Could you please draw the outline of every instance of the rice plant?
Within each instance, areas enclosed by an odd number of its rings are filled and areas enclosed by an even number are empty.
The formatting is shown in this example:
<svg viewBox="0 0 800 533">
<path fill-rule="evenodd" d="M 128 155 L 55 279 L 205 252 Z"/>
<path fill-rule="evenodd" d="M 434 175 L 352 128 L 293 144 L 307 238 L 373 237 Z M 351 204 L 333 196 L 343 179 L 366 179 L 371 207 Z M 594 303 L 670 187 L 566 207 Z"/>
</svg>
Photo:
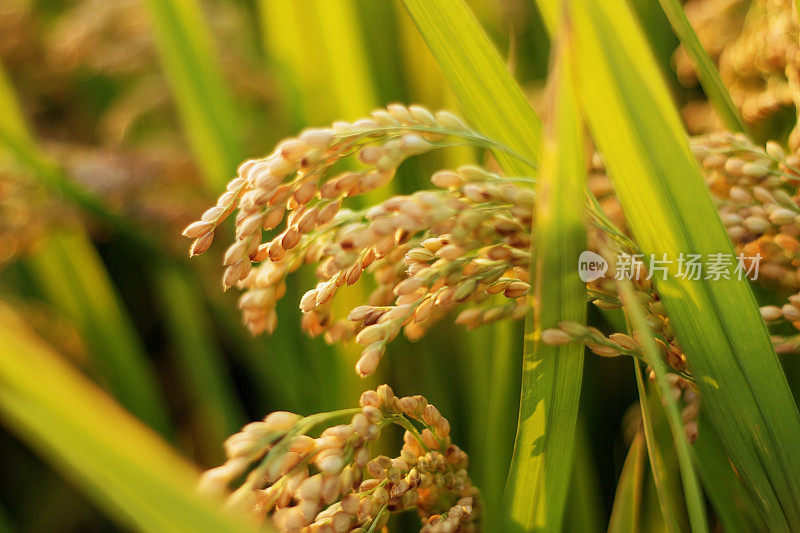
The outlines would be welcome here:
<svg viewBox="0 0 800 533">
<path fill-rule="evenodd" d="M 193 0 L 11 2 L 0 9 L 0 461 L 0 531 L 253 531 L 300 532 L 800 531 L 800 365 L 800 148 L 797 6 L 789 0 L 531 1 L 462 0 L 201 2 Z"/>
</svg>

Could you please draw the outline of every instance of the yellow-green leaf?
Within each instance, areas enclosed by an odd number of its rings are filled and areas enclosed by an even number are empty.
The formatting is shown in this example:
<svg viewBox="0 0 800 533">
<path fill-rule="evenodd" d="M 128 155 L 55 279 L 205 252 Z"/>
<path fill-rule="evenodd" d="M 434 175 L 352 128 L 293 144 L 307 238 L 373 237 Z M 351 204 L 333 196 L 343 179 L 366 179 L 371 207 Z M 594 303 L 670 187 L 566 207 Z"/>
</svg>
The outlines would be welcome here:
<svg viewBox="0 0 800 533">
<path fill-rule="evenodd" d="M 646 476 L 646 463 L 647 457 L 643 433 L 639 431 L 636 435 L 629 448 L 617 486 L 608 529 L 609 533 L 635 533 L 640 531 L 640 514 L 642 506 L 641 500 Z"/>
<path fill-rule="evenodd" d="M 586 318 L 585 287 L 578 275 L 577 267 L 580 254 L 585 249 L 584 204 L 585 171 L 583 128 L 575 96 L 570 52 L 565 41 L 559 41 L 554 54 L 549 83 L 548 115 L 542 143 L 532 255 L 532 276 L 535 294 L 529 295 L 529 312 L 526 323 L 522 395 L 517 436 L 501 519 L 504 531 L 560 531 L 570 479 L 583 364 L 583 345 L 575 343 L 559 346 L 545 344 L 541 338 L 542 331 L 565 321 L 583 324 Z"/>
<path fill-rule="evenodd" d="M 75 323 L 92 353 L 92 366 L 111 391 L 123 405 L 151 426 L 163 433 L 169 433 L 169 422 L 152 365 L 102 262 L 91 242 L 82 230 L 64 231 L 50 233 L 30 262 L 42 290 L 59 311 Z"/>
<path fill-rule="evenodd" d="M 718 71 L 703 47 L 688 19 L 679 0 L 659 0 L 663 10 L 667 16 L 674 31 L 694 65 L 697 76 L 708 98 L 725 126 L 732 131 L 747 131 L 739 112 L 733 103 L 729 93 L 721 79 Z"/>
<path fill-rule="evenodd" d="M 444 75 L 457 97 L 467 118 L 484 135 L 503 144 L 522 157 L 513 157 L 501 151 L 493 151 L 504 171 L 512 175 L 527 175 L 533 170 L 530 163 L 535 163 L 535 153 L 539 145 L 541 125 L 536 114 L 527 101 L 525 96 L 508 72 L 498 52 L 473 15 L 461 0 L 403 0 L 403 4 L 437 61 Z"/>
<path fill-rule="evenodd" d="M 73 369 L 39 339 L 5 306 L 0 303 L 0 420 L 56 467 L 71 478 L 98 505 L 115 517 L 123 528 L 157 533 L 190 531 L 213 533 L 254 531 L 221 512 L 214 502 L 201 500 L 194 492 L 197 475 L 193 467 L 180 458 L 163 442 Z"/>
</svg>

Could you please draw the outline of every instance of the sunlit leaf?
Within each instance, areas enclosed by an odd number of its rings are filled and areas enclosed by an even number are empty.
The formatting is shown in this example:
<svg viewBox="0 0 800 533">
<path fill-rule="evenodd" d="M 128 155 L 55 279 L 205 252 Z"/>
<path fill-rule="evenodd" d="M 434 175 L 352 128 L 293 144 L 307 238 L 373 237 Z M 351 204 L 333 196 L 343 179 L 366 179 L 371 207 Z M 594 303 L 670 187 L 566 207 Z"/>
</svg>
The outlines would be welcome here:
<svg viewBox="0 0 800 533">
<path fill-rule="evenodd" d="M 526 323 L 522 395 L 519 424 L 502 516 L 505 531 L 528 531 L 533 528 L 550 531 L 560 531 L 571 474 L 571 466 L 583 364 L 583 345 L 571 343 L 561 346 L 546 345 L 540 337 L 543 330 L 555 327 L 562 321 L 584 323 L 586 318 L 585 289 L 576 268 L 580 254 L 586 247 L 583 213 L 583 197 L 586 177 L 583 154 L 583 130 L 575 96 L 570 52 L 565 41 L 559 41 L 556 46 L 548 89 L 548 116 L 543 137 L 535 219 L 532 276 L 535 291 L 529 298 L 530 311 Z"/>
<path fill-rule="evenodd" d="M 698 78 L 710 102 L 727 128 L 732 131 L 746 131 L 741 115 L 733 103 L 729 93 L 721 79 L 715 66 L 706 52 L 685 14 L 682 6 L 679 0 L 659 0 L 661 5 L 682 45 L 694 64 Z"/>
<path fill-rule="evenodd" d="M 55 467 L 69 477 L 98 505 L 115 517 L 123 528 L 152 532 L 243 532 L 251 530 L 220 511 L 215 503 L 204 501 L 194 493 L 197 473 L 153 433 L 138 422 L 73 369 L 60 357 L 27 330 L 26 326 L 6 306 L 0 306 L 0 419 Z"/>
<path fill-rule="evenodd" d="M 184 125 L 184 131 L 190 142 L 192 150 L 210 186 L 221 187 L 228 181 L 244 156 L 241 140 L 240 113 L 232 100 L 223 77 L 216 48 L 199 2 L 195 0 L 145 0 L 153 25 L 153 32 L 165 75 L 169 82 Z"/>
<path fill-rule="evenodd" d="M 635 238 L 644 253 L 665 254 L 674 264 L 666 280 L 656 280 L 656 286 L 702 393 L 704 411 L 719 435 L 721 443 L 771 529 L 782 531 L 800 527 L 800 500 L 797 485 L 800 478 L 800 417 L 746 279 L 696 280 L 676 277 L 675 265 L 680 254 L 725 254 L 735 259 L 734 251 L 716 212 L 668 92 L 642 34 L 624 0 L 609 0 L 602 2 L 570 2 L 576 39 L 578 90 L 586 117 L 605 162 Z"/>
</svg>

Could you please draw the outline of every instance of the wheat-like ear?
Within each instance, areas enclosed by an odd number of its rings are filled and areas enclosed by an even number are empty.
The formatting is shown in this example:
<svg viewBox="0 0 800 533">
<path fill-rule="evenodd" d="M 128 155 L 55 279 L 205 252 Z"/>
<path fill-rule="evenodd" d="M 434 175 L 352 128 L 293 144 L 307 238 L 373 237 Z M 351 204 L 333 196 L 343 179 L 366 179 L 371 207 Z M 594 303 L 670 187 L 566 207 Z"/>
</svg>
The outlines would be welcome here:
<svg viewBox="0 0 800 533">
<path fill-rule="evenodd" d="M 435 321 L 462 304 L 474 304 L 459 313 L 454 322 L 472 328 L 499 320 L 524 316 L 529 284 L 530 239 L 535 197 L 530 186 L 531 178 L 501 176 L 472 165 L 437 172 L 430 179 L 437 189 L 394 198 L 359 212 L 342 207 L 343 201 L 387 183 L 405 158 L 448 144 L 448 137 L 487 147 L 494 144 L 449 112 L 431 113 L 422 107 L 394 104 L 354 123 L 337 123 L 328 129 L 308 129 L 298 137 L 282 141 L 270 157 L 245 162 L 216 205 L 183 232 L 193 240 L 192 255 L 208 249 L 217 226 L 236 209 L 236 240 L 225 253 L 223 287 L 237 286 L 244 291 L 238 303 L 245 323 L 254 334 L 273 331 L 277 324 L 276 303 L 286 293 L 285 277 L 305 263 L 317 264 L 318 285 L 301 297 L 302 326 L 310 335 L 323 335 L 329 343 L 354 339 L 365 347 L 355 369 L 361 377 L 375 372 L 388 343 L 402 332 L 413 341 L 421 337 Z M 800 158 L 786 155 L 773 141 L 763 150 L 743 136 L 724 133 L 692 139 L 693 151 L 706 169 L 710 189 L 718 198 L 718 207 L 731 237 L 743 253 L 767 258 L 761 275 L 795 289 L 800 283 L 785 261 L 798 249 L 796 217 L 800 210 L 784 188 L 800 178 Z M 607 236 L 633 254 L 636 246 L 624 232 L 624 219 L 603 172 L 602 157 L 593 157 L 594 176 L 589 180 L 590 214 L 595 226 L 589 234 L 589 248 L 598 251 Z M 685 357 L 643 269 L 636 285 L 670 367 L 686 375 Z M 345 319 L 333 317 L 333 302 L 341 288 L 357 283 L 367 271 L 378 284 L 366 303 L 352 310 Z M 587 284 L 590 298 L 601 309 L 621 307 L 612 280 L 602 279 Z M 599 356 L 613 356 L 628 353 L 607 337 L 603 342 L 579 336 Z M 791 299 L 782 309 L 765 308 L 765 319 L 800 321 L 800 310 Z M 365 167 L 329 176 L 336 162 L 353 157 Z M 267 242 L 261 242 L 264 231 L 277 233 Z M 794 338 L 780 339 L 783 347 L 795 345 Z M 548 335 L 556 342 L 563 339 L 554 331 Z M 505 303 L 493 296 L 503 293 Z M 275 230 L 286 219 L 285 228 Z"/>
<path fill-rule="evenodd" d="M 236 240 L 224 255 L 223 287 L 237 286 L 244 291 L 239 301 L 244 321 L 253 333 L 273 330 L 277 325 L 276 304 L 286 291 L 285 277 L 305 263 L 315 264 L 319 283 L 301 297 L 302 326 L 310 335 L 323 335 L 329 343 L 353 338 L 364 347 L 355 369 L 361 377 L 374 373 L 389 343 L 402 332 L 415 341 L 438 319 L 463 304 L 474 304 L 461 310 L 454 322 L 471 328 L 504 319 L 523 318 L 530 286 L 528 271 L 535 196 L 530 186 L 531 178 L 502 176 L 473 165 L 437 172 L 430 178 L 436 189 L 392 198 L 360 212 L 344 208 L 342 202 L 387 183 L 405 158 L 447 145 L 448 137 L 484 146 L 493 144 L 448 112 L 431 113 L 421 107 L 395 104 L 353 124 L 337 123 L 331 128 L 306 130 L 299 137 L 283 141 L 269 158 L 245 162 L 216 205 L 183 232 L 193 240 L 192 254 L 207 250 L 217 226 L 236 209 Z M 706 171 L 707 180 L 729 234 L 740 253 L 764 258 L 761 275 L 796 290 L 800 284 L 790 262 L 800 250 L 797 200 L 791 194 L 800 178 L 800 157 L 786 154 L 778 144 L 770 141 L 763 150 L 743 135 L 722 133 L 692 139 L 692 150 Z M 632 280 L 661 354 L 674 373 L 674 393 L 685 397 L 684 420 L 687 436 L 695 438 L 698 395 L 683 351 L 643 263 Z M 589 212 L 593 222 L 588 241 L 589 249 L 601 252 L 609 240 L 626 253 L 636 253 L 636 245 L 622 228 L 626 225 L 598 155 L 592 159 L 593 175 L 589 182 Z M 642 340 L 619 332 L 607 335 L 597 329 L 565 323 L 542 333 L 545 343 L 581 342 L 597 355 L 642 357 Z M 345 319 L 333 317 L 332 304 L 339 290 L 360 280 L 365 272 L 372 274 L 378 285 L 365 303 L 352 310 Z M 622 307 L 613 279 L 603 278 L 587 283 L 587 297 L 602 310 Z M 784 307 L 766 306 L 761 313 L 768 322 L 786 320 L 800 325 L 800 296 L 794 295 Z M 365 168 L 328 176 L 335 162 L 354 156 Z M 800 336 L 774 338 L 783 351 L 796 350 Z M 261 233 L 275 229 L 286 219 L 285 227 L 265 243 Z M 616 258 L 607 257 L 612 269 Z"/>
<path fill-rule="evenodd" d="M 274 412 L 261 421 L 249 424 L 225 442 L 227 463 L 204 473 L 199 488 L 205 493 L 226 495 L 228 506 L 255 516 L 262 521 L 268 520 L 281 531 L 307 531 L 324 532 L 377 530 L 385 525 L 392 513 L 415 510 L 423 520 L 422 532 L 470 531 L 480 512 L 479 492 L 472 484 L 467 472 L 468 456 L 450 440 L 450 423 L 422 396 L 396 397 L 388 385 L 362 393 L 359 408 L 301 417 L 289 412 Z M 405 429 L 403 446 L 398 457 L 373 456 L 369 445 L 380 436 L 382 428 L 394 423 Z M 317 438 L 307 435 L 313 428 L 322 425 L 327 426 Z M 330 425 L 334 420 L 349 416 L 348 424 Z M 245 481 L 231 492 L 230 485 L 243 476 Z"/>
<path fill-rule="evenodd" d="M 447 111 L 432 113 L 421 107 L 395 104 L 353 123 L 335 123 L 331 128 L 306 130 L 299 137 L 283 141 L 269 158 L 245 162 L 216 205 L 183 232 L 193 240 L 192 256 L 208 249 L 219 224 L 236 209 L 236 240 L 225 253 L 223 287 L 237 285 L 245 291 L 239 302 L 245 322 L 253 333 L 273 330 L 278 322 L 274 304 L 285 294 L 285 277 L 306 262 L 316 264 L 319 284 L 300 299 L 304 329 L 312 335 L 324 334 L 329 343 L 353 337 L 366 348 L 356 368 L 360 375 L 372 374 L 388 342 L 403 330 L 412 339 L 420 338 L 426 327 L 450 309 L 469 300 L 480 302 L 502 292 L 511 303 L 490 302 L 489 306 L 457 320 L 471 327 L 509 317 L 521 318 L 528 287 L 527 263 L 534 196 L 525 180 L 507 179 L 474 166 L 436 173 L 431 180 L 441 189 L 392 198 L 372 208 L 355 212 L 342 207 L 342 201 L 388 183 L 403 159 L 457 141 L 486 147 L 494 144 Z M 356 283 L 365 271 L 373 273 L 379 285 L 365 305 L 353 311 L 347 321 L 331 317 L 332 302 L 340 288 Z M 341 159 L 353 157 L 366 168 L 329 176 L 332 167 Z M 280 226 L 285 217 L 286 226 L 267 242 L 262 242 L 262 233 Z"/>
</svg>

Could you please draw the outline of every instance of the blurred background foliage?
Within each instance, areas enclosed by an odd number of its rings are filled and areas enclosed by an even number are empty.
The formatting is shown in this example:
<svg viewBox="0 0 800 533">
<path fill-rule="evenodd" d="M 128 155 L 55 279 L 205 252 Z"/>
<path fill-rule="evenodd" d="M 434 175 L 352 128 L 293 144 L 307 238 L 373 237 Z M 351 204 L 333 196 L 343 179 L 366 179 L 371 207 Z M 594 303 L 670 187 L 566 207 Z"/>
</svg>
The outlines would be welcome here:
<svg viewBox="0 0 800 533">
<path fill-rule="evenodd" d="M 0 365 L 25 364 L 30 355 L 11 351 L 33 344 L 82 373 L 163 438 L 188 461 L 204 468 L 220 463 L 224 439 L 248 421 L 277 409 L 309 413 L 355 405 L 361 391 L 380 382 L 389 382 L 399 395 L 423 394 L 451 420 L 455 439 L 471 455 L 473 480 L 485 493 L 488 514 L 496 507 L 508 471 L 519 402 L 521 324 L 504 324 L 471 332 L 443 323 L 418 342 L 397 341 L 374 377 L 362 382 L 353 371 L 357 350 L 328 346 L 301 333 L 297 303 L 314 273 L 294 277 L 279 309 L 280 323 L 275 335 L 252 338 L 239 321 L 235 295 L 219 290 L 221 246 L 189 264 L 180 232 L 217 195 L 243 159 L 268 154 L 276 142 L 308 125 L 323 125 L 337 119 L 353 120 L 392 100 L 459 111 L 438 66 L 399 3 L 381 0 L 1 0 L 0 5 L 0 319 Z M 638 414 L 636 378 L 627 359 L 586 358 L 579 429 L 567 529 L 607 523 L 620 474 L 654 498 L 644 504 L 645 513 L 659 514 L 641 437 L 634 440 Z M 118 529 L 73 470 L 58 467 L 64 455 L 50 444 L 36 445 L 24 408 L 2 392 L 16 388 L 12 372 L 0 372 L 0 531 L 101 531 Z M 550 44 L 534 3 L 526 0 L 470 0 L 469 4 L 536 107 L 547 68 Z M 656 1 L 632 0 L 679 105 L 703 100 L 700 89 L 682 85 L 671 62 L 678 42 Z M 408 161 L 392 185 L 398 193 L 424 188 L 432 171 L 486 157 L 462 147 Z M 44 364 L 40 382 L 31 382 L 31 392 L 52 382 L 51 402 L 68 393 L 72 377 L 62 379 Z M 132 438 L 123 424 L 96 440 L 107 444 Z M 770 131 L 787 130 L 778 115 Z M 347 304 L 358 305 L 361 296 L 354 289 Z"/>
</svg>

